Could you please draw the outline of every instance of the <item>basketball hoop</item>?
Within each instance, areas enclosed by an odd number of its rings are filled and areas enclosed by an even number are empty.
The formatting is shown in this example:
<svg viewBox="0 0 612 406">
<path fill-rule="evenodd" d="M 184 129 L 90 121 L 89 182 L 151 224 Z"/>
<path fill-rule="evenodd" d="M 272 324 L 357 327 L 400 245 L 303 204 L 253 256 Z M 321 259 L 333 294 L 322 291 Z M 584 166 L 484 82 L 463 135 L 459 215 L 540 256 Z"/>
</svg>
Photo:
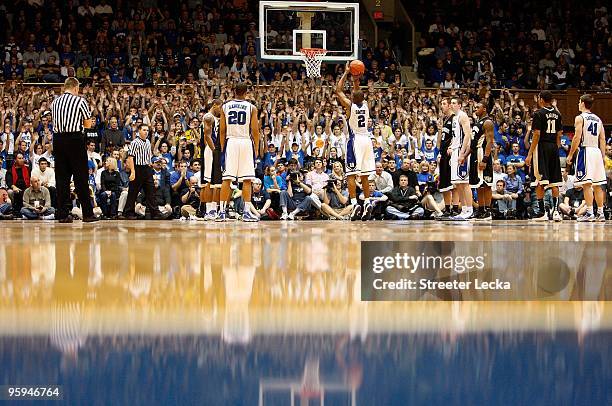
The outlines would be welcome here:
<svg viewBox="0 0 612 406">
<path fill-rule="evenodd" d="M 300 52 L 306 66 L 307 76 L 313 78 L 319 77 L 321 76 L 320 72 L 321 68 L 322 58 L 326 55 L 327 51 L 326 49 L 316 48 L 301 48 Z"/>
</svg>

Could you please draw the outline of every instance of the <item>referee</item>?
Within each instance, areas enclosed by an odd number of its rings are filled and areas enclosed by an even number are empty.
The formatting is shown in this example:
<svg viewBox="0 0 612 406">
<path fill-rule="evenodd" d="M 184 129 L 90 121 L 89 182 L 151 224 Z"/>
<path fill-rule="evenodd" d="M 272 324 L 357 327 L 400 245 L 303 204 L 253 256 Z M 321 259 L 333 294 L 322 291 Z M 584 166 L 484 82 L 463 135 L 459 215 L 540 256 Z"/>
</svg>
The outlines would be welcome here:
<svg viewBox="0 0 612 406">
<path fill-rule="evenodd" d="M 152 219 L 157 220 L 164 219 L 155 203 L 155 194 L 153 177 L 153 173 L 150 165 L 152 164 L 152 152 L 150 140 L 148 140 L 149 128 L 146 124 L 140 124 L 137 129 L 137 136 L 130 144 L 128 151 L 128 156 L 126 165 L 130 172 L 128 194 L 125 207 L 123 211 L 123 218 L 129 220 L 133 220 L 137 219 L 135 212 L 135 206 L 138 193 L 144 187 L 146 212 Z"/>
<path fill-rule="evenodd" d="M 52 102 L 51 109 L 54 128 L 57 132 L 53 135 L 53 153 L 55 157 L 55 167 L 58 213 L 59 223 L 71 223 L 73 219 L 71 215 L 70 182 L 73 176 L 75 190 L 81 205 L 84 222 L 91 222 L 99 220 L 93 215 L 93 208 L 89 190 L 88 177 L 89 173 L 87 155 L 84 137 L 83 128 L 92 128 L 96 119 L 91 117 L 91 113 L 87 101 L 83 98 L 78 96 L 79 92 L 79 81 L 75 78 L 67 78 L 64 84 L 64 93 Z"/>
</svg>

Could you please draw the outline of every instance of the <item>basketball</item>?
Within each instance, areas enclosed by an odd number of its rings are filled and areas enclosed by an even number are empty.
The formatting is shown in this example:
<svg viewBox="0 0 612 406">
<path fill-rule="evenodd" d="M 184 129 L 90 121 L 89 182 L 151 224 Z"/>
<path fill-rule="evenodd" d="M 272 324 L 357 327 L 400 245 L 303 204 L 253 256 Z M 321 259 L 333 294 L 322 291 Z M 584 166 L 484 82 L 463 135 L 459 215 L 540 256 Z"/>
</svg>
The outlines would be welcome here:
<svg viewBox="0 0 612 406">
<path fill-rule="evenodd" d="M 365 71 L 365 66 L 363 62 L 359 60 L 354 60 L 350 62 L 349 68 L 351 75 L 355 76 L 359 76 L 363 74 Z"/>
</svg>

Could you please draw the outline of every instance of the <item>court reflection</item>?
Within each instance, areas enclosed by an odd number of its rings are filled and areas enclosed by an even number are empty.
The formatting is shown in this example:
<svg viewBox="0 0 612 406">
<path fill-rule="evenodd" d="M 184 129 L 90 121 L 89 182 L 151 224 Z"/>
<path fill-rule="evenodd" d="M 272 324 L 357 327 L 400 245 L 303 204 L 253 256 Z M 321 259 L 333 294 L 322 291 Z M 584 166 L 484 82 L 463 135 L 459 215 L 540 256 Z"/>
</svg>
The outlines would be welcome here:
<svg viewBox="0 0 612 406">
<path fill-rule="evenodd" d="M 269 227 L 221 225 L 156 225 L 136 224 L 92 228 L 32 226 L 27 232 L 7 228 L 0 253 L 0 384 L 43 382 L 63 385 L 70 404 L 123 404 L 288 405 L 292 390 L 297 404 L 317 404 L 323 392 L 327 405 L 486 404 L 576 404 L 603 404 L 610 398 L 612 319 L 610 302 L 549 301 L 545 302 L 360 302 L 360 240 L 398 236 L 394 225 L 376 230 L 316 223 L 306 227 L 288 224 Z M 561 298 L 570 300 L 575 289 L 597 289 L 600 296 L 609 298 L 609 279 L 599 266 L 596 270 L 581 269 L 573 278 L 572 288 Z M 466 239 L 477 238 L 473 231 Z"/>
<path fill-rule="evenodd" d="M 462 304 L 439 302 L 361 302 L 360 243 L 356 233 L 322 222 L 302 228 L 292 224 L 268 228 L 209 225 L 193 225 L 179 229 L 165 225 L 155 227 L 139 224 L 128 227 L 101 228 L 89 233 L 73 228 L 31 229 L 31 234 L 7 239 L 0 249 L 0 322 L 0 333 L 44 334 L 53 329 L 55 337 L 78 337 L 86 331 L 96 334 L 116 333 L 179 334 L 219 334 L 226 343 L 247 343 L 257 334 L 302 333 L 340 333 L 365 337 L 371 332 L 400 332 L 453 331 L 456 323 L 467 331 L 492 330 L 578 330 L 582 324 L 572 306 L 583 306 L 569 301 L 584 294 L 606 300 L 612 297 L 608 253 L 604 247 L 577 248 L 575 271 L 567 275 L 567 287 L 547 297 L 552 302 L 467 302 Z M 514 283 L 526 290 L 542 283 L 542 272 L 513 272 Z M 612 323 L 608 302 L 602 302 L 600 312 L 589 311 L 594 325 L 609 329 Z M 507 250 L 495 253 L 494 270 L 489 277 L 510 273 L 503 266 L 513 254 Z M 532 260 L 534 248 L 520 259 L 526 270 L 541 269 L 545 264 Z M 448 300 L 445 295 L 429 292 L 429 299 Z M 74 338 L 67 349 L 73 352 L 82 340 Z M 482 300 L 488 298 L 481 293 L 461 299 Z M 588 258 L 593 267 L 580 266 L 581 258 Z M 373 237 L 365 233 L 360 238 Z"/>
</svg>

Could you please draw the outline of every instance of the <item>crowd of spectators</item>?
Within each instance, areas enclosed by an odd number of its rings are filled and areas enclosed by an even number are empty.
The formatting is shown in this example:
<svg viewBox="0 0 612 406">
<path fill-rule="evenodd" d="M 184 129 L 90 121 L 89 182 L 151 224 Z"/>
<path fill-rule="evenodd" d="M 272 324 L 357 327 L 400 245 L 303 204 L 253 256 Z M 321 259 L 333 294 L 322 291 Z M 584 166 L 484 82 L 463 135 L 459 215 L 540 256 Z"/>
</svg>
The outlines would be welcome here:
<svg viewBox="0 0 612 406">
<path fill-rule="evenodd" d="M 97 122 L 87 133 L 91 194 L 97 213 L 111 219 L 122 213 L 127 193 L 126 150 L 139 123 L 149 124 L 154 154 L 156 198 L 161 212 L 168 218 L 193 218 L 199 215 L 200 159 L 199 130 L 203 116 L 213 98 L 231 99 L 231 82 L 246 81 L 251 84 L 248 97 L 258 109 L 262 139 L 253 196 L 257 216 L 268 219 L 314 217 L 344 219 L 350 210 L 344 164 L 348 132 L 346 116 L 331 89 L 344 65 L 328 65 L 320 82 L 307 79 L 302 66 L 288 63 L 258 64 L 253 51 L 257 32 L 255 3 L 212 1 L 201 4 L 176 3 L 157 7 L 154 1 L 134 4 L 103 0 L 93 5 L 86 0 L 78 2 L 29 2 L 22 8 L 9 4 L 0 7 L 4 51 L 5 84 L 0 89 L 2 125 L 0 145 L 0 215 L 52 219 L 55 202 L 53 126 L 49 110 L 52 99 L 60 93 L 58 87 L 27 85 L 27 81 L 58 82 L 69 76 L 77 76 Z M 431 24 L 422 27 L 424 45 L 419 49 L 419 70 L 429 79 L 440 59 L 444 73 L 437 78 L 450 76 L 451 87 L 438 80 L 439 90 L 408 90 L 384 41 L 371 50 L 365 42 L 363 59 L 367 69 L 362 81 L 373 120 L 368 123 L 378 166 L 372 178 L 375 218 L 427 218 L 441 213 L 440 195 L 437 188 L 441 118 L 439 106 L 442 95 L 458 96 L 471 116 L 475 98 L 484 98 L 495 121 L 495 202 L 502 218 L 525 218 L 531 215 L 533 199 L 524 162 L 529 143 L 530 119 L 537 103 L 520 99 L 517 93 L 497 89 L 499 85 L 522 88 L 519 72 L 533 69 L 525 64 L 545 58 L 546 45 L 553 50 L 561 40 L 569 43 L 573 53 L 553 58 L 552 62 L 580 71 L 586 60 L 589 74 L 606 66 L 609 60 L 607 9 L 596 5 L 594 28 L 586 28 L 576 19 L 586 13 L 581 9 L 569 21 L 564 8 L 546 9 L 546 24 L 500 5 L 478 12 L 480 20 L 463 18 L 470 9 L 455 8 L 447 16 L 436 3 L 428 7 L 435 12 L 421 15 L 425 3 L 418 3 L 413 11 L 417 21 L 429 22 L 429 16 L 439 14 Z M 563 164 L 571 141 L 571 133 L 563 136 L 559 153 Z M 609 70 L 599 80 L 587 82 L 592 89 L 611 79 Z M 236 185 L 234 209 L 240 214 L 243 205 Z M 137 205 L 137 213 L 146 215 L 144 205 Z M 606 166 L 612 169 L 610 146 Z M 460 31 L 456 24 L 458 20 L 466 23 Z M 431 40 L 438 44 L 430 55 Z M 540 7 L 529 3 L 522 10 Z"/>
<path fill-rule="evenodd" d="M 214 98 L 231 99 L 232 91 L 229 87 L 202 82 L 195 85 L 145 87 L 127 86 L 84 87 L 82 91 L 96 119 L 96 126 L 86 132 L 89 163 L 91 194 L 97 213 L 112 219 L 122 212 L 127 192 L 126 151 L 136 127 L 142 122 L 151 126 L 150 136 L 155 155 L 153 165 L 158 206 L 167 217 L 194 218 L 199 214 L 200 166 L 201 152 L 199 130 L 206 108 Z M 259 179 L 254 185 L 253 202 L 259 216 L 265 218 L 326 217 L 343 220 L 350 210 L 344 164 L 348 134 L 347 119 L 331 87 L 316 87 L 310 82 L 288 80 L 268 86 L 252 86 L 247 98 L 258 107 L 262 138 L 256 173 Z M 438 214 L 443 207 L 437 189 L 439 153 L 437 146 L 442 123 L 439 106 L 443 90 L 410 90 L 396 87 L 376 88 L 372 85 L 364 90 L 371 112 L 370 128 L 376 160 L 376 173 L 370 177 L 376 218 L 426 218 Z M 60 89 L 29 87 L 12 82 L 0 88 L 3 131 L 0 137 L 0 187 L 7 189 L 0 197 L 0 212 L 8 215 L 11 200 L 14 215 L 30 218 L 51 218 L 55 202 L 53 143 L 53 125 L 48 109 L 50 102 Z M 518 99 L 518 94 L 508 91 L 496 92 L 482 88 L 482 95 L 487 101 L 495 126 L 494 170 L 496 207 L 507 218 L 526 218 L 531 214 L 534 201 L 525 164 L 531 130 L 530 118 L 537 104 Z M 445 94 L 460 98 L 468 114 L 472 115 L 475 95 L 461 90 L 451 90 Z M 563 165 L 571 142 L 571 132 L 562 136 L 559 154 Z M 608 175 L 612 176 L 612 144 L 608 142 L 606 164 Z M 237 184 L 233 196 L 237 213 L 241 212 L 240 190 Z M 145 215 L 144 206 L 138 204 L 137 213 Z M 569 186 L 565 189 L 571 189 L 571 175 L 565 174 Z M 78 204 L 75 200 L 75 215 L 79 216 Z"/>
<path fill-rule="evenodd" d="M 289 75 L 295 79 L 304 78 L 307 70 L 301 65 L 290 63 L 257 63 L 256 40 L 259 36 L 257 2 L 214 0 L 196 4 L 189 2 L 166 3 L 149 0 L 145 2 L 122 2 L 115 0 L 101 0 L 95 4 L 88 0 L 63 2 L 50 1 L 30 2 L 24 8 L 9 4 L 0 7 L 0 44 L 3 44 L 1 66 L 4 80 L 17 80 L 34 83 L 58 83 L 71 76 L 77 77 L 82 83 L 141 83 L 148 84 L 240 81 L 249 80 L 254 83 L 270 83 Z M 381 85 L 399 82 L 399 67 L 383 40 L 372 49 L 365 40 L 363 48 L 364 61 L 369 70 L 363 81 L 380 82 Z M 272 41 L 284 41 L 290 34 L 286 21 L 278 21 L 267 35 Z M 337 33 L 330 32 L 328 40 L 331 48 L 337 41 L 339 49 L 351 49 L 351 44 L 344 44 L 349 36 L 336 28 Z M 323 80 L 333 80 L 338 72 L 338 65 L 323 65 Z"/>
<path fill-rule="evenodd" d="M 569 88 L 588 89 L 612 89 L 612 36 L 609 26 L 609 11 L 603 2 L 599 0 L 585 4 L 570 1 L 538 2 L 527 2 L 514 0 L 463 4 L 457 2 L 420 0 L 406 3 L 421 35 L 417 50 L 418 68 L 419 75 L 429 84 L 446 88 L 474 85 L 480 83 L 490 84 L 495 87 L 560 90 Z"/>
</svg>

